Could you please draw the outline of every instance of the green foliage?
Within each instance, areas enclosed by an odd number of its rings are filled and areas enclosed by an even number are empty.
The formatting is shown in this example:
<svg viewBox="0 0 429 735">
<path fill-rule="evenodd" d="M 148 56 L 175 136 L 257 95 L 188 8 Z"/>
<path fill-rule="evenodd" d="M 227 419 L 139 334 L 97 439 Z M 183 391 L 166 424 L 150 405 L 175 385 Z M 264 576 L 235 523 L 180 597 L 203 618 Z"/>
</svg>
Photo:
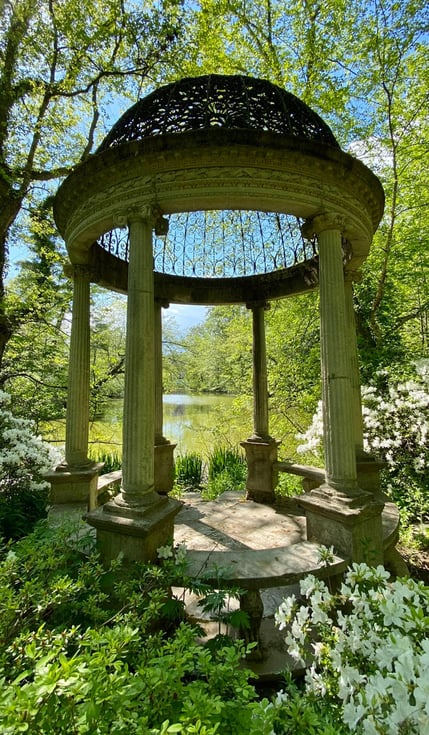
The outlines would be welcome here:
<svg viewBox="0 0 429 735">
<path fill-rule="evenodd" d="M 204 392 L 229 393 L 250 392 L 252 383 L 251 374 L 252 367 L 251 352 L 251 316 L 245 307 L 228 306 L 211 307 L 204 323 L 191 329 L 186 338 L 186 352 L 183 356 L 184 383 L 189 391 L 199 393 Z"/>
<path fill-rule="evenodd" d="M 203 491 L 202 495 L 205 499 L 210 500 L 214 499 L 226 491 L 242 491 L 245 489 L 247 474 L 247 465 L 243 454 L 237 450 L 226 447 L 215 447 L 209 456 L 208 461 L 208 477 L 207 488 Z"/>
<path fill-rule="evenodd" d="M 0 468 L 0 537 L 7 539 L 16 539 L 29 532 L 37 521 L 46 516 L 48 496 L 48 484 L 44 478 L 44 473 L 50 470 L 54 461 L 54 454 L 51 447 L 35 435 L 35 427 L 31 421 L 17 418 L 12 412 L 10 407 L 11 399 L 9 395 L 0 391 L 0 451 L 1 455 Z"/>
<path fill-rule="evenodd" d="M 293 497 L 296 495 L 302 494 L 303 492 L 302 479 L 304 478 L 289 473 L 281 472 L 279 476 L 277 485 L 275 489 L 276 494 L 280 497 Z"/>
<path fill-rule="evenodd" d="M 188 453 L 183 455 L 179 455 L 176 459 L 175 464 L 175 475 L 177 484 L 185 488 L 196 489 L 200 488 L 203 478 L 203 460 L 201 456 L 195 453 Z"/>
<path fill-rule="evenodd" d="M 109 473 L 113 471 L 120 470 L 122 467 L 122 459 L 120 455 L 116 452 L 108 452 L 101 450 L 96 451 L 91 451 L 90 456 L 95 462 L 104 464 L 103 473 Z"/>
<path fill-rule="evenodd" d="M 209 649 L 197 643 L 195 631 L 180 620 L 183 611 L 172 621 L 170 611 L 170 585 L 179 581 L 183 574 L 179 556 L 161 567 L 136 564 L 125 568 L 118 562 L 109 570 L 103 569 L 96 555 L 82 556 L 79 547 L 90 551 L 91 540 L 82 536 L 82 527 L 65 526 L 54 530 L 41 525 L 37 531 L 3 552 L 0 564 L 0 672 L 3 696 L 0 705 L 0 729 L 5 735 L 20 732 L 48 735 L 127 733 L 196 732 L 260 733 L 252 728 L 252 703 L 256 690 L 248 683 L 249 673 L 240 663 L 246 650 L 240 643 Z"/>
<path fill-rule="evenodd" d="M 208 476 L 209 480 L 213 479 L 226 470 L 233 477 L 236 472 L 238 477 L 241 476 L 245 463 L 245 459 L 242 453 L 235 449 L 232 449 L 228 447 L 215 447 L 209 456 L 208 461 Z"/>
</svg>

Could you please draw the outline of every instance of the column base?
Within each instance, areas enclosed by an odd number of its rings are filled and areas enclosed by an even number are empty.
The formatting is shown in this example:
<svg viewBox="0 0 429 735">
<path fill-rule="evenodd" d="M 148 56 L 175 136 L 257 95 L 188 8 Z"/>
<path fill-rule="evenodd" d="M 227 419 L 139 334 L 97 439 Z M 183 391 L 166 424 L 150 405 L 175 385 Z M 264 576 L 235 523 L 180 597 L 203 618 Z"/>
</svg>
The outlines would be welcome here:
<svg viewBox="0 0 429 735">
<path fill-rule="evenodd" d="M 159 494 L 166 495 L 173 489 L 175 473 L 174 470 L 174 450 L 177 445 L 166 441 L 165 442 L 156 444 L 154 448 L 154 485 L 155 489 Z"/>
<path fill-rule="evenodd" d="M 55 505 L 84 503 L 89 504 L 90 497 L 95 497 L 97 493 L 97 487 L 98 475 L 104 466 L 104 463 L 95 463 L 87 469 L 74 468 L 64 465 L 60 465 L 55 471 L 45 474 L 45 478 L 51 485 L 49 500 L 51 505 Z"/>
<path fill-rule="evenodd" d="M 275 465 L 278 458 L 278 446 L 281 443 L 271 438 L 266 441 L 258 440 L 251 438 L 239 444 L 245 449 L 248 472 L 246 487 L 247 493 L 247 499 L 260 503 L 273 504 L 276 500 L 274 491 L 278 480 L 278 471 Z"/>
<path fill-rule="evenodd" d="M 159 547 L 171 544 L 174 536 L 174 518 L 183 505 L 175 499 L 158 496 L 158 500 L 149 505 L 126 509 L 110 501 L 103 506 L 85 515 L 86 522 L 96 529 L 97 542 L 102 562 L 106 567 L 121 554 L 126 561 L 135 561 L 152 562 L 157 560 L 157 551 Z"/>
<path fill-rule="evenodd" d="M 327 485 L 323 485 L 309 493 L 297 497 L 296 501 L 305 511 L 307 526 L 307 540 L 329 547 L 333 546 L 337 554 L 354 562 L 365 562 L 372 566 L 383 564 L 383 543 L 382 520 L 381 514 L 384 504 L 376 499 L 369 493 L 358 489 L 353 495 L 334 490 Z"/>
<path fill-rule="evenodd" d="M 372 494 L 379 499 L 386 502 L 387 497 L 380 489 L 380 472 L 386 465 L 386 463 L 371 456 L 371 455 L 362 454 L 357 456 L 357 462 L 356 466 L 357 470 L 357 475 L 359 487 L 363 490 Z"/>
</svg>

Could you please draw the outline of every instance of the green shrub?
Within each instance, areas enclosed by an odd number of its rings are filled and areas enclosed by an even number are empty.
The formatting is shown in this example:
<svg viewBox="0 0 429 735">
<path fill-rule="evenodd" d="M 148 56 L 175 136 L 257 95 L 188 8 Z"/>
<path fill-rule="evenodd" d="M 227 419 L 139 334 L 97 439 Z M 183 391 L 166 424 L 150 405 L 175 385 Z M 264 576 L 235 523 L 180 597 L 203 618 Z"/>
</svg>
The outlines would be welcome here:
<svg viewBox="0 0 429 735">
<path fill-rule="evenodd" d="M 186 488 L 197 489 L 201 486 L 203 478 L 203 461 L 201 456 L 195 453 L 188 453 L 183 455 L 179 455 L 176 459 L 175 464 L 175 475 L 177 484 Z"/>
<path fill-rule="evenodd" d="M 0 675 L 2 690 L 0 705 L 0 731 L 5 735 L 26 732 L 36 735 L 112 735 L 171 732 L 196 733 L 260 733 L 264 730 L 252 730 L 252 701 L 257 696 L 242 662 L 246 650 L 240 642 L 212 650 L 198 643 L 195 630 L 177 617 L 171 620 L 171 585 L 183 572 L 177 558 L 170 559 L 162 566 L 135 564 L 125 568 L 118 562 L 109 570 L 103 569 L 94 553 L 85 558 L 77 547 L 82 529 L 70 526 L 53 530 L 40 525 L 35 532 L 15 545 L 3 549 L 0 565 Z M 80 542 L 88 546 L 88 538 Z"/>
<path fill-rule="evenodd" d="M 243 479 L 243 475 L 245 478 L 246 465 L 244 457 L 238 450 L 225 447 L 216 447 L 209 456 L 208 463 L 208 477 L 210 481 L 225 471 L 229 473 L 231 477 L 237 476 L 237 478 Z"/>
<path fill-rule="evenodd" d="M 247 471 L 247 465 L 244 457 L 238 450 L 223 447 L 219 447 L 214 449 L 208 460 L 208 482 L 207 487 L 203 492 L 203 497 L 208 500 L 214 499 L 226 491 L 243 491 L 246 485 Z"/>
<path fill-rule="evenodd" d="M 44 478 L 44 473 L 51 469 L 57 458 L 52 447 L 35 435 L 35 428 L 32 421 L 15 417 L 10 409 L 11 397 L 0 390 L 0 536 L 6 539 L 17 539 L 31 531 L 37 521 L 47 516 L 47 509 L 49 485 Z"/>
<path fill-rule="evenodd" d="M 292 474 L 284 472 L 280 472 L 277 485 L 275 489 L 276 494 L 282 497 L 292 497 L 303 493 L 302 477 Z"/>
<path fill-rule="evenodd" d="M 92 451 L 90 454 L 91 458 L 96 462 L 104 464 L 103 473 L 107 473 L 118 470 L 122 469 L 122 459 L 120 455 L 116 452 L 98 451 Z"/>
</svg>

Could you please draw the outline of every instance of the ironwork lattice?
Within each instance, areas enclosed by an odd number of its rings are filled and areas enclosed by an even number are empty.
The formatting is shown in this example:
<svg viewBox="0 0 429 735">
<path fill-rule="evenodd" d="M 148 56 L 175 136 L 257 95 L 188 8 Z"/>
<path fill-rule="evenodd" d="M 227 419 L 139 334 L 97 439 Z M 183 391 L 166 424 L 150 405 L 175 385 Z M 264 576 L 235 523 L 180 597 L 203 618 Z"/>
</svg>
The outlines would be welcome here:
<svg viewBox="0 0 429 735">
<path fill-rule="evenodd" d="M 290 267 L 313 257 L 316 253 L 316 241 L 303 239 L 300 228 L 301 221 L 294 216 L 277 213 L 241 210 L 214 210 L 173 214 L 169 216 L 169 228 L 167 237 L 154 237 L 154 268 L 156 272 L 180 276 L 208 278 L 236 277 L 263 274 Z M 113 230 L 100 237 L 99 245 L 113 255 L 123 260 L 128 260 L 128 232 L 124 230 Z"/>
<path fill-rule="evenodd" d="M 321 142 L 339 148 L 338 144 L 330 128 L 313 110 L 292 94 L 268 81 L 240 75 L 229 76 L 217 75 L 205 75 L 198 77 L 184 79 L 159 88 L 133 105 L 117 122 L 106 137 L 97 151 L 101 151 L 126 142 L 164 134 L 219 127 L 230 129 L 253 129 Z"/>
</svg>

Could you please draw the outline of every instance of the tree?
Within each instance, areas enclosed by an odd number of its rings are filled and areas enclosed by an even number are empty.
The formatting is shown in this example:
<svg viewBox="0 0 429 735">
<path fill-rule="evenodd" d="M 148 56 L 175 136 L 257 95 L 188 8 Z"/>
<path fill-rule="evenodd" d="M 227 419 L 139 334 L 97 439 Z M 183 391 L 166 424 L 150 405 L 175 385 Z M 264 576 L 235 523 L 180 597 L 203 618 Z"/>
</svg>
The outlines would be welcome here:
<svg viewBox="0 0 429 735">
<path fill-rule="evenodd" d="M 427 356 L 429 314 L 427 225 L 428 189 L 425 167 L 429 145 L 428 125 L 426 113 L 429 95 L 429 68 L 427 50 L 429 14 L 426 0 L 378 0 L 345 2 L 341 0 L 306 0 L 293 4 L 270 0 L 254 3 L 243 0 L 202 0 L 196 16 L 198 51 L 189 63 L 198 65 L 199 70 L 247 73 L 263 76 L 295 93 L 321 114 L 330 125 L 343 148 L 363 159 L 380 177 L 386 192 L 385 216 L 374 241 L 370 256 L 363 270 L 364 278 L 355 290 L 358 330 L 366 374 L 384 364 L 409 360 L 411 356 Z"/>
<path fill-rule="evenodd" d="M 60 247 L 51 216 L 51 200 L 45 200 L 38 208 L 31 211 L 28 220 L 28 229 L 21 228 L 21 234 L 28 244 L 30 257 L 22 262 L 17 276 L 9 283 L 7 302 L 11 336 L 4 354 L 3 367 L 0 377 L 0 386 L 14 396 L 14 411 L 37 422 L 61 416 L 64 410 L 66 398 L 68 351 L 72 289 L 70 281 L 64 276 L 63 266 L 66 261 L 65 249 Z"/>
<path fill-rule="evenodd" d="M 149 2 L 141 5 L 130 0 L 79 0 L 4 0 L 0 9 L 0 207 L 0 364 L 13 327 L 4 297 L 8 249 L 13 239 L 20 236 L 13 229 L 25 207 L 38 198 L 40 189 L 45 192 L 48 184 L 65 175 L 91 152 L 100 133 L 101 121 L 117 98 L 134 97 L 149 80 L 160 73 L 166 63 L 178 37 L 180 6 L 177 0 L 163 0 L 160 4 Z"/>
<path fill-rule="evenodd" d="M 243 393 L 250 395 L 252 384 L 252 335 L 251 316 L 245 307 L 218 306 L 210 309 L 204 323 L 191 329 L 186 339 L 186 350 L 183 356 L 184 368 L 184 385 L 192 392 L 209 392 L 238 394 Z"/>
<path fill-rule="evenodd" d="M 423 164 L 429 149 L 429 131 L 426 112 L 429 99 L 429 68 L 426 45 L 429 16 L 427 4 L 417 0 L 397 3 L 392 0 L 374 0 L 367 9 L 360 7 L 362 20 L 356 30 L 353 72 L 356 115 L 362 138 L 357 152 L 378 172 L 386 192 L 386 211 L 364 271 L 363 284 L 356 289 L 361 341 L 366 353 L 369 374 L 376 366 L 406 360 L 412 354 L 416 356 L 427 354 L 428 340 L 427 322 L 429 311 L 429 294 L 427 276 L 429 261 L 427 245 L 429 234 L 426 213 L 429 202 L 429 192 Z M 360 98 L 368 101 L 366 105 L 359 104 Z"/>
</svg>

